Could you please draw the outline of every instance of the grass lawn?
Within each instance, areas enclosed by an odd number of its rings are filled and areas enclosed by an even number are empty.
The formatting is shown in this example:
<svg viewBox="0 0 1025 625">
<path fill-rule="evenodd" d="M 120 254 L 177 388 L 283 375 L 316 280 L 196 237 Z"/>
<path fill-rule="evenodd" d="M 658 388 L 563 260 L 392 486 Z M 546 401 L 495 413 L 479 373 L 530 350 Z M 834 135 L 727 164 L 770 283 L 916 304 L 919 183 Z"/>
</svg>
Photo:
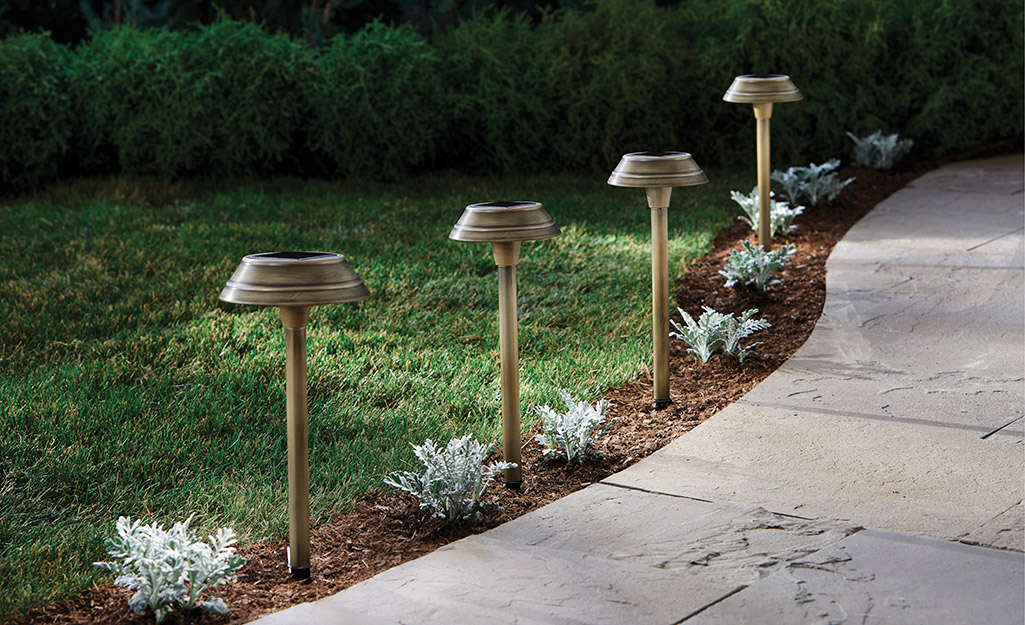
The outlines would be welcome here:
<svg viewBox="0 0 1025 625">
<path fill-rule="evenodd" d="M 600 175 L 492 179 L 449 174 L 421 177 L 400 185 L 283 180 L 236 184 L 166 183 L 143 180 L 79 181 L 0 205 L 0 619 L 39 603 L 67 596 L 110 577 L 90 565 L 105 556 L 102 544 L 118 514 L 169 523 L 195 514 L 198 530 L 231 525 L 245 542 L 287 533 L 283 331 L 275 310 L 222 304 L 217 295 L 244 254 L 289 249 L 343 252 L 373 293 L 367 302 L 314 307 L 309 332 L 309 393 L 312 513 L 315 520 L 341 511 L 391 470 L 414 467 L 410 444 L 468 433 L 495 444 L 499 441 L 497 274 L 489 245 L 452 242 L 446 236 L 467 203 L 499 199 L 540 200 L 564 231 L 558 238 L 524 244 L 519 270 L 521 384 L 525 426 L 533 417 L 533 405 L 557 402 L 558 387 L 588 400 L 637 374 L 650 359 L 649 215 L 642 190 L 610 188 Z M 711 171 L 709 185 L 675 190 L 669 215 L 671 267 L 700 255 L 737 212 L 727 191 L 752 187 L 751 174 Z"/>
</svg>

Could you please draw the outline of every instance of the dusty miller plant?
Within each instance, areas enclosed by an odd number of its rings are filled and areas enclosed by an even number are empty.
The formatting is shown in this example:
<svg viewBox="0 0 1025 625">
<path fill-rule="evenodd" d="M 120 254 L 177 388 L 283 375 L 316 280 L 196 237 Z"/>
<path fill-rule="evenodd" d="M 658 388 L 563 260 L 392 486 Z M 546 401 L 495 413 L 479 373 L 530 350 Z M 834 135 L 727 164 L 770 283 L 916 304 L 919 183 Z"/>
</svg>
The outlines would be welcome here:
<svg viewBox="0 0 1025 625">
<path fill-rule="evenodd" d="M 754 315 L 758 313 L 758 309 L 749 309 L 738 317 L 733 314 L 725 315 L 720 327 L 720 332 L 722 343 L 722 352 L 736 356 L 740 362 L 744 362 L 745 358 L 752 352 L 754 347 L 762 343 L 754 343 L 745 347 L 740 345 L 740 341 L 757 331 L 771 327 L 770 323 L 763 319 L 753 319 Z"/>
<path fill-rule="evenodd" d="M 797 228 L 793 223 L 794 218 L 805 210 L 803 206 L 791 207 L 789 203 L 772 199 L 775 195 L 770 193 L 770 226 L 773 237 L 791 233 Z M 735 191 L 730 192 L 731 197 L 745 213 L 737 218 L 748 224 L 756 232 L 760 223 L 758 190 L 756 186 L 748 195 Z"/>
<path fill-rule="evenodd" d="M 483 505 L 479 499 L 495 474 L 506 469 L 515 468 L 515 463 L 501 462 L 484 466 L 483 461 L 491 450 L 468 435 L 461 438 L 452 439 L 445 448 L 439 448 L 430 438 L 421 446 L 413 445 L 414 453 L 425 466 L 422 473 L 404 471 L 391 473 L 383 480 L 386 484 L 411 494 L 420 500 L 420 508 L 450 523 L 465 521 L 475 523 L 483 518 Z"/>
<path fill-rule="evenodd" d="M 592 450 L 594 434 L 604 420 L 604 414 L 610 404 L 604 400 L 600 400 L 593 406 L 584 401 L 575 402 L 567 391 L 560 389 L 559 393 L 568 411 L 560 414 L 547 405 L 536 408 L 542 422 L 544 433 L 536 435 L 535 439 L 542 447 L 542 453 L 546 456 L 564 456 L 568 463 L 581 462 Z"/>
<path fill-rule="evenodd" d="M 235 536 L 231 529 L 224 528 L 218 529 L 215 536 L 208 536 L 209 543 L 197 539 L 189 527 L 191 519 L 176 523 L 168 530 L 157 524 L 144 525 L 127 517 L 119 517 L 116 523 L 117 537 L 106 541 L 107 552 L 114 562 L 95 562 L 94 565 L 118 574 L 114 584 L 138 590 L 129 600 L 130 607 L 137 613 L 150 608 L 158 623 L 178 605 L 186 609 L 202 608 L 218 614 L 227 614 L 227 605 L 219 598 L 199 600 L 206 591 L 234 578 L 237 570 L 245 564 L 245 559 L 234 554 Z"/>
<path fill-rule="evenodd" d="M 766 252 L 762 246 L 755 247 L 749 241 L 743 241 L 741 250 L 732 250 L 725 266 L 719 273 L 727 278 L 725 285 L 728 289 L 738 283 L 753 286 L 759 291 L 764 293 L 769 286 L 780 282 L 777 280 L 770 280 L 773 273 L 787 264 L 796 249 L 794 245 L 784 245 L 772 252 Z"/>
<path fill-rule="evenodd" d="M 791 204 L 804 203 L 810 206 L 815 206 L 824 201 L 830 201 L 836 198 L 842 189 L 854 181 L 853 177 L 843 181 L 839 180 L 835 171 L 841 163 L 838 159 L 832 159 L 820 165 L 812 163 L 807 167 L 791 167 L 784 171 L 777 170 L 772 172 L 771 179 L 781 183 L 784 192 Z"/>
<path fill-rule="evenodd" d="M 670 337 L 682 340 L 689 346 L 687 352 L 703 364 L 707 363 L 721 347 L 722 342 L 719 330 L 723 315 L 706 306 L 704 312 L 697 321 L 681 309 L 677 309 L 686 325 L 681 325 L 674 320 L 670 321 L 677 332 L 670 332 Z"/>
<path fill-rule="evenodd" d="M 849 132 L 845 134 L 855 142 L 852 163 L 855 167 L 867 167 L 875 169 L 887 170 L 892 168 L 897 162 L 910 151 L 914 143 L 912 139 L 900 139 L 897 133 L 884 136 L 880 129 L 865 138 L 860 138 Z"/>
<path fill-rule="evenodd" d="M 726 314 L 720 313 L 707 306 L 703 306 L 704 313 L 696 321 L 681 309 L 677 309 L 685 325 L 681 325 L 674 320 L 670 321 L 678 332 L 669 333 L 671 337 L 680 339 L 689 346 L 687 351 L 704 365 L 717 351 L 737 356 L 740 362 L 744 361 L 758 343 L 752 344 L 745 347 L 740 345 L 740 341 L 757 331 L 770 327 L 770 323 L 763 319 L 753 319 L 758 309 L 748 309 L 738 317 L 731 313 Z"/>
</svg>

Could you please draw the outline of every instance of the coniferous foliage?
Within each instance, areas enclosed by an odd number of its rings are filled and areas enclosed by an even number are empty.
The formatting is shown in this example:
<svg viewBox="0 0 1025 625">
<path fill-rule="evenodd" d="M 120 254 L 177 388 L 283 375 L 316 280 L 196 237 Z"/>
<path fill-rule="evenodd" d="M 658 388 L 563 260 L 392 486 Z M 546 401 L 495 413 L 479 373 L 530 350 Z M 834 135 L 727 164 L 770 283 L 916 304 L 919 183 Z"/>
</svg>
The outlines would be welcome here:
<svg viewBox="0 0 1025 625">
<path fill-rule="evenodd" d="M 302 94 L 313 77 L 314 55 L 305 45 L 284 35 L 269 35 L 255 25 L 222 20 L 198 31 L 188 44 L 185 62 L 192 77 L 190 88 L 202 113 L 198 132 L 210 148 L 203 157 L 207 174 L 218 176 L 250 176 L 271 171 L 283 161 L 299 128 L 308 123 L 307 103 Z"/>
<path fill-rule="evenodd" d="M 862 135 L 884 127 L 912 140 L 919 155 L 939 156 L 990 140 L 1020 135 L 1023 128 L 1023 12 L 1012 0 L 948 0 L 942 3 L 883 0 L 694 0 L 660 7 L 648 0 L 599 0 L 581 9 L 548 11 L 535 21 L 497 9 L 448 22 L 427 40 L 412 28 L 375 22 L 352 36 L 340 34 L 321 46 L 317 37 L 271 34 L 261 27 L 224 18 L 190 30 L 115 28 L 102 30 L 74 49 L 42 42 L 38 35 L 12 35 L 3 40 L 4 70 L 21 67 L 0 93 L 20 135 L 3 149 L 30 157 L 5 156 L 2 186 L 19 191 L 66 173 L 249 176 L 296 172 L 296 163 L 319 163 L 312 171 L 389 180 L 432 165 L 492 173 L 571 170 L 605 172 L 627 151 L 669 149 L 689 150 L 703 167 L 748 163 L 753 136 L 751 107 L 722 102 L 722 95 L 737 74 L 787 73 L 806 97 L 774 108 L 772 146 L 775 163 L 819 162 L 849 150 L 847 131 Z M 29 136 L 47 144 L 27 150 Z"/>
<path fill-rule="evenodd" d="M 42 35 L 27 35 L 0 41 L 0 117 L 3 121 L 0 125 L 0 187 L 28 188 L 53 180 L 59 174 L 61 163 L 66 154 L 73 121 L 66 83 L 70 53 Z"/>
<path fill-rule="evenodd" d="M 173 177 L 199 171 L 203 161 L 203 153 L 213 147 L 209 138 L 203 131 L 205 114 L 194 86 L 196 80 L 186 62 L 190 37 L 184 33 L 161 31 L 140 31 L 129 28 L 116 28 L 98 34 L 77 51 L 70 74 L 70 94 L 75 107 L 76 131 L 73 161 L 83 174 L 104 173 L 153 174 Z"/>
<path fill-rule="evenodd" d="M 350 38 L 337 38 L 319 60 L 316 80 L 311 82 L 312 143 L 332 159 L 340 175 L 389 180 L 397 179 L 412 169 L 428 163 L 438 151 L 438 144 L 447 129 L 446 92 L 439 73 L 441 64 L 439 55 L 427 42 L 408 27 L 390 28 L 378 22 Z"/>
<path fill-rule="evenodd" d="M 501 12 L 494 15 L 479 15 L 438 38 L 438 48 L 443 60 L 442 71 L 451 100 L 441 104 L 450 107 L 451 133 L 446 142 L 445 165 L 502 173 L 537 171 L 547 164 L 556 125 L 562 122 L 560 104 L 553 96 L 552 79 L 548 60 L 540 49 L 544 31 L 533 29 L 527 21 Z"/>
</svg>

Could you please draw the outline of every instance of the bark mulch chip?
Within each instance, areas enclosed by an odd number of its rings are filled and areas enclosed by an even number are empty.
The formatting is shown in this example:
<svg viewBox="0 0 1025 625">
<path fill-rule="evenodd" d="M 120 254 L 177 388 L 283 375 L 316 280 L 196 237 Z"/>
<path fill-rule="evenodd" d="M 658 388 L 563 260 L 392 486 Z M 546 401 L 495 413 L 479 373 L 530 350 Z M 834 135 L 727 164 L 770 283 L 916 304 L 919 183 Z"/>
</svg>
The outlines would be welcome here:
<svg viewBox="0 0 1025 625">
<path fill-rule="evenodd" d="M 675 285 L 680 307 L 696 319 L 704 304 L 724 313 L 756 308 L 773 325 L 748 340 L 762 342 L 741 366 L 734 358 L 720 355 L 701 366 L 678 340 L 670 341 L 671 396 L 676 403 L 657 413 L 651 408 L 652 382 L 650 374 L 607 392 L 605 396 L 613 405 L 608 414 L 615 419 L 596 444 L 600 454 L 577 466 L 542 458 L 529 432 L 523 449 L 524 481 L 522 490 L 511 490 L 495 482 L 484 495 L 502 507 L 490 510 L 484 522 L 472 528 L 447 526 L 421 512 L 414 499 L 391 493 L 372 492 L 365 495 L 351 512 L 340 515 L 312 530 L 313 578 L 302 582 L 290 580 L 284 554 L 287 539 L 246 545 L 238 551 L 249 562 L 240 570 L 238 579 L 215 589 L 231 610 L 225 617 L 200 612 L 170 614 L 164 623 L 238 624 L 296 604 L 324 598 L 397 565 L 426 554 L 457 539 L 495 527 L 603 479 L 645 457 L 738 399 L 782 364 L 805 342 L 821 313 L 825 297 L 825 262 L 834 246 L 854 223 L 888 196 L 940 162 L 920 162 L 893 173 L 854 168 L 838 172 L 842 178 L 857 177 L 834 201 L 808 209 L 796 219 L 797 231 L 773 244 L 793 243 L 797 250 L 789 265 L 776 275 L 782 282 L 763 295 L 745 288 L 725 289 L 719 272 L 728 256 L 743 240 L 756 241 L 751 229 L 739 221 L 716 237 L 711 253 L 692 262 Z M 128 590 L 104 586 L 91 588 L 66 601 L 35 607 L 13 623 L 94 624 L 152 624 L 152 614 L 134 615 L 127 606 Z M 1021 151 L 1021 137 L 980 147 L 948 160 L 959 160 Z"/>
</svg>

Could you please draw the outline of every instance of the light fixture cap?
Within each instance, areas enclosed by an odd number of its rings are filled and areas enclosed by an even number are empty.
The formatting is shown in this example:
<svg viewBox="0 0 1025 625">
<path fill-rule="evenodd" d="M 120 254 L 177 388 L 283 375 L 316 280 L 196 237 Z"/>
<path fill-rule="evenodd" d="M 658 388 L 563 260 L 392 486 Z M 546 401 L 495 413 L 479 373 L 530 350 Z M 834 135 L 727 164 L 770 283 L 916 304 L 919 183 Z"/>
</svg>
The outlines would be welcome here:
<svg viewBox="0 0 1025 625">
<path fill-rule="evenodd" d="M 775 74 L 755 74 L 737 76 L 723 98 L 726 102 L 755 104 L 790 102 L 802 100 L 803 96 L 787 75 Z"/>
<path fill-rule="evenodd" d="M 621 187 L 650 188 L 690 186 L 706 183 L 708 179 L 689 153 L 676 151 L 665 152 L 641 152 L 625 154 L 608 179 L 608 184 Z"/>
<path fill-rule="evenodd" d="M 329 252 L 284 251 L 246 255 L 221 292 L 220 299 L 228 303 L 268 306 L 306 306 L 363 300 L 370 296 L 369 290 L 353 270 L 343 255 Z"/>
<path fill-rule="evenodd" d="M 456 241 L 475 242 L 497 242 L 534 240 L 550 238 L 561 234 L 561 230 L 544 208 L 541 203 L 532 201 L 494 201 L 468 205 L 449 234 L 449 238 Z"/>
</svg>

